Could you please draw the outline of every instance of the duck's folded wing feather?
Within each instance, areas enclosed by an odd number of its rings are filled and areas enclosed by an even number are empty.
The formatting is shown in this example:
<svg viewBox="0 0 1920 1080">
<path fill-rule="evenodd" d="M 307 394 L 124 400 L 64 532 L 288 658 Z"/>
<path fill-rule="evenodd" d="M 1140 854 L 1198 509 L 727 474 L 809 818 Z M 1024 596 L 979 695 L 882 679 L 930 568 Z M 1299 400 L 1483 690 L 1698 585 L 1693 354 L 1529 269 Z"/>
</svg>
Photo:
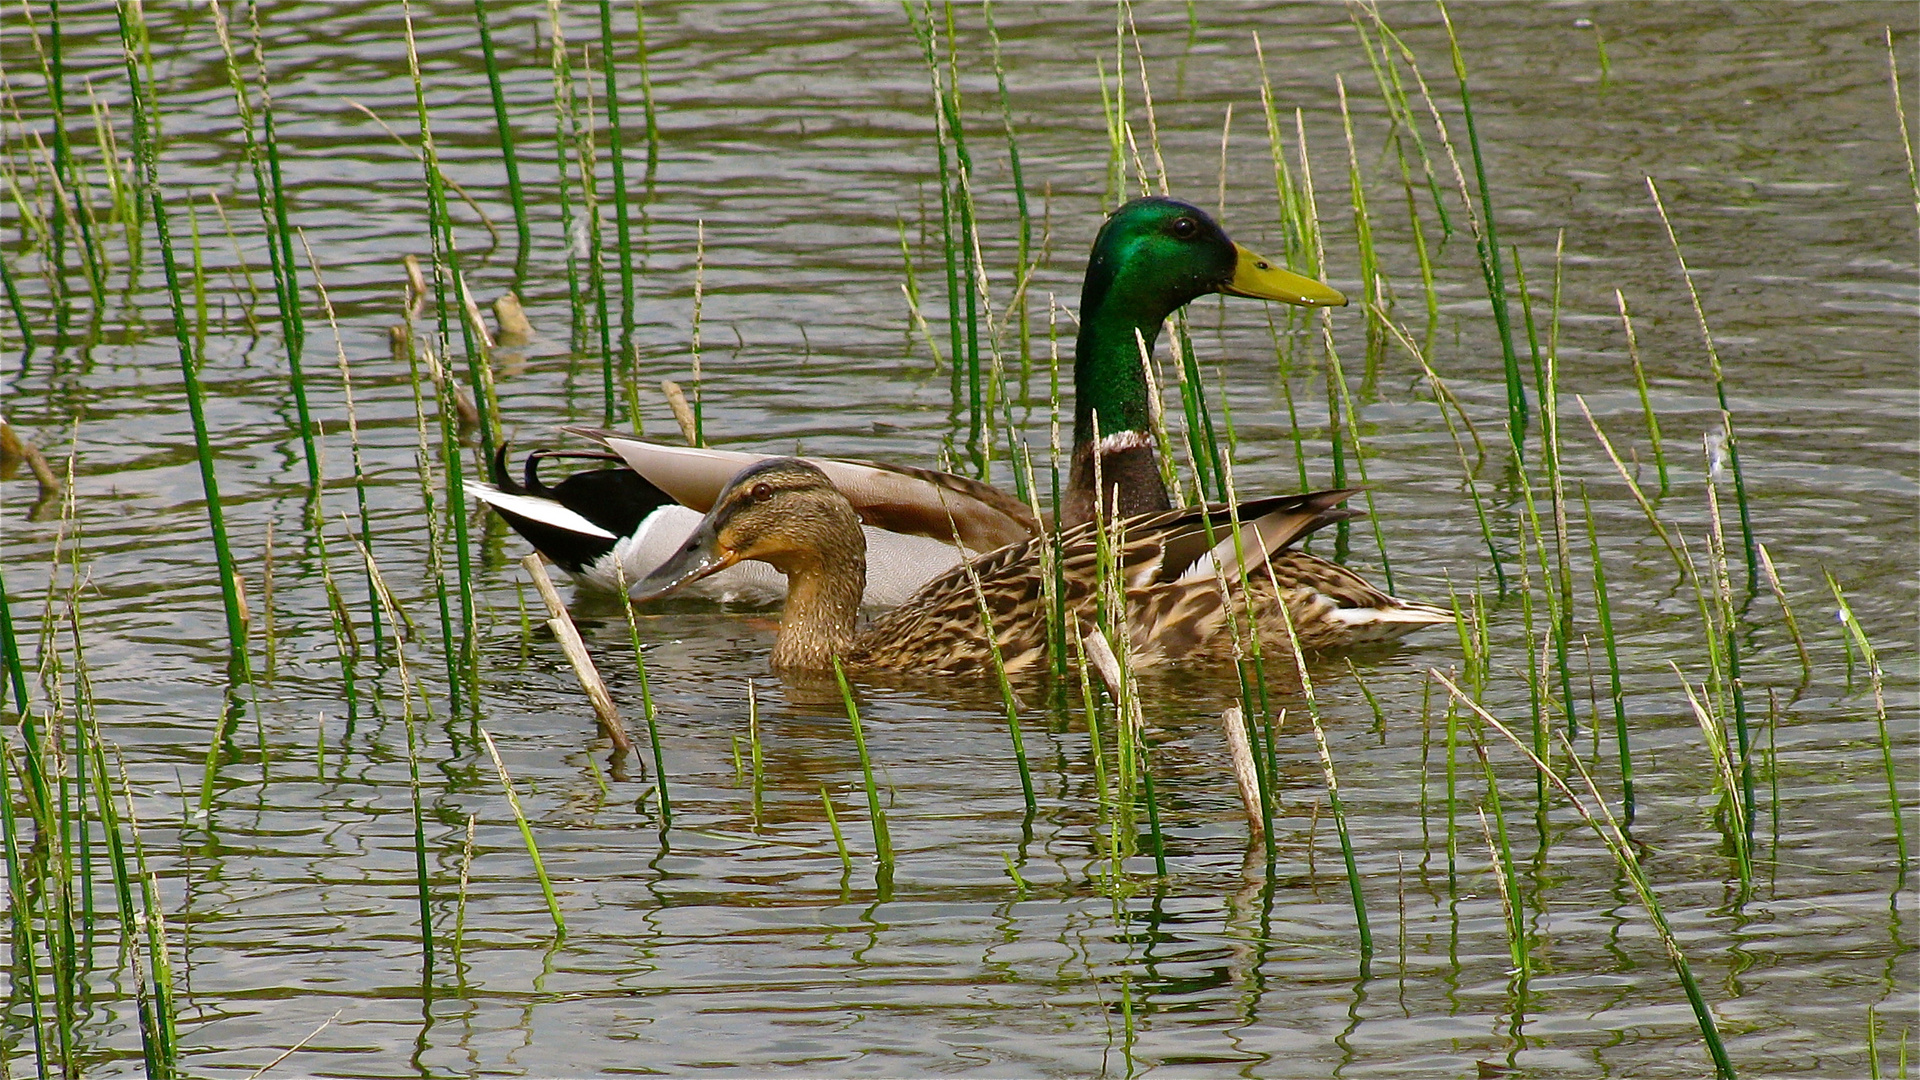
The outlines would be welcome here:
<svg viewBox="0 0 1920 1080">
<path fill-rule="evenodd" d="M 986 484 L 947 473 L 871 462 L 808 458 L 809 462 L 822 469 L 852 504 L 865 524 L 888 531 L 958 543 L 973 552 L 989 551 L 1038 533 L 1039 523 L 1024 505 Z M 571 426 L 563 430 L 597 442 L 618 454 L 628 466 L 683 505 L 706 512 L 735 473 L 769 455 L 652 443 L 599 429 Z"/>
</svg>

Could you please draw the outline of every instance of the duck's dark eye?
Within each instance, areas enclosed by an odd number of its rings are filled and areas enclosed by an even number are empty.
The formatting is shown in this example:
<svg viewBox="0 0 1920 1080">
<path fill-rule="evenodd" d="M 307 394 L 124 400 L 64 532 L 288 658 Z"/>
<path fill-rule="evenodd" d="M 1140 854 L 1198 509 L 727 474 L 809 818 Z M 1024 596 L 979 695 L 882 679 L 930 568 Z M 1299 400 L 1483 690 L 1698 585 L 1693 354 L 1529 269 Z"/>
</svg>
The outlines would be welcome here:
<svg viewBox="0 0 1920 1080">
<path fill-rule="evenodd" d="M 1190 239 L 1195 236 L 1198 230 L 1197 222 L 1189 217 L 1182 217 L 1175 220 L 1171 227 L 1173 234 L 1181 240 Z"/>
<path fill-rule="evenodd" d="M 771 498 L 772 490 L 770 484 L 763 482 L 759 482 L 751 489 L 750 496 L 753 502 L 764 502 Z"/>
</svg>

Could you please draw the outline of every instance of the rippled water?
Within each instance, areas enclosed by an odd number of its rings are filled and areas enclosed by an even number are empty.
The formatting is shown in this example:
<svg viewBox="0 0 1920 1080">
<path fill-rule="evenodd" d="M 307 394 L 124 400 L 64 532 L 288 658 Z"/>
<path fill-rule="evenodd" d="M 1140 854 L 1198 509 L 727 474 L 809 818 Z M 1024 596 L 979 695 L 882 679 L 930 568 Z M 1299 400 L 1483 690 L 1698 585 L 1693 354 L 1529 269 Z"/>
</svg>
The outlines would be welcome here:
<svg viewBox="0 0 1920 1080">
<path fill-rule="evenodd" d="M 1271 862 L 1252 844 L 1227 772 L 1219 673 L 1176 673 L 1145 683 L 1168 875 L 1130 857 L 1115 875 L 1078 710 L 1054 711 L 1037 691 L 1023 702 L 1040 812 L 1027 822 L 998 696 L 986 685 L 874 681 L 860 687 L 869 748 L 889 802 L 898 869 L 877 889 L 859 767 L 839 703 L 785 687 L 766 673 L 771 614 L 677 602 L 647 611 L 647 644 L 674 809 L 663 834 L 649 766 L 613 762 L 563 657 L 521 629 L 519 539 L 475 517 L 479 558 L 479 716 L 448 718 L 416 473 L 413 385 L 385 339 L 402 315 L 402 255 L 429 249 L 420 167 L 367 108 L 417 139 L 400 13 L 393 4 L 274 7 L 264 13 L 290 210 L 320 260 L 354 373 L 376 555 L 420 627 L 409 656 L 435 710 L 419 754 L 439 960 L 423 990 L 406 734 L 398 671 L 361 665 L 362 687 L 378 686 L 349 722 L 321 582 L 282 346 L 253 333 L 208 193 L 226 200 L 259 288 L 268 290 L 260 228 L 208 9 L 149 5 L 166 143 L 160 161 L 177 235 L 190 197 L 202 215 L 212 308 L 204 378 L 223 503 L 257 609 L 267 527 L 275 537 L 276 670 L 253 692 L 220 766 L 210 816 L 195 813 L 209 740 L 226 703 L 222 610 L 177 359 L 151 250 L 136 289 L 114 288 L 92 338 L 77 275 L 73 334 L 24 357 L 1 321 L 6 417 L 57 460 L 72 452 L 86 659 L 105 737 L 121 749 L 144 840 L 166 899 L 185 1069 L 247 1076 L 325 1022 L 276 1072 L 347 1076 L 625 1073 L 1471 1075 L 1707 1075 L 1698 1026 L 1635 897 L 1611 859 L 1562 802 L 1538 829 L 1529 772 L 1495 747 L 1536 972 L 1512 980 L 1501 904 L 1464 759 L 1456 878 L 1445 845 L 1443 700 L 1424 674 L 1459 667 L 1452 634 L 1317 667 L 1320 718 L 1339 775 L 1376 952 L 1363 965 L 1317 751 L 1297 700 L 1277 746 L 1284 798 Z M 1544 324 L 1555 246 L 1564 237 L 1559 342 L 1566 471 L 1593 496 L 1633 725 L 1639 815 L 1633 833 L 1734 1060 L 1744 1073 L 1862 1075 L 1869 1006 L 1884 1017 L 1883 1053 L 1914 1020 L 1912 881 L 1900 875 L 1865 672 L 1843 652 L 1823 569 L 1845 587 L 1887 673 L 1899 785 L 1910 812 L 1915 791 L 1917 406 L 1915 206 L 1893 111 L 1883 27 L 1891 26 L 1911 110 L 1917 17 L 1912 5 L 1465 5 L 1454 11 L 1502 242 L 1519 246 Z M 660 161 L 644 187 L 637 66 L 619 56 L 639 271 L 635 340 L 649 386 L 644 421 L 657 436 L 675 431 L 650 383 L 688 377 L 697 233 L 704 233 L 702 400 L 716 444 L 933 464 L 943 440 L 965 440 L 900 294 L 902 228 L 934 318 L 942 294 L 929 89 L 917 46 L 897 9 L 784 5 L 647 5 Z M 1134 11 L 1172 190 L 1212 207 L 1228 106 L 1224 224 L 1249 247 L 1281 245 L 1251 35 L 1259 33 L 1288 135 L 1299 108 L 1327 235 L 1332 280 L 1351 289 L 1357 273 L 1336 76 L 1346 79 L 1359 159 L 1398 313 L 1424 319 L 1397 166 L 1363 50 L 1340 6 L 1143 6 Z M 1614 290 L 1633 311 L 1674 473 L 1659 510 L 1699 551 L 1707 520 L 1701 435 L 1717 423 L 1701 335 L 1644 179 L 1656 177 L 1691 268 L 1728 380 L 1757 533 L 1778 565 L 1816 664 L 1806 685 L 1777 605 L 1763 585 L 1740 633 L 1749 700 L 1775 703 L 1755 894 L 1742 903 L 1717 823 L 1711 766 L 1669 660 L 1705 677 L 1696 601 L 1592 437 L 1576 395 L 1652 478 Z M 1049 255 L 1031 284 L 1038 350 L 1045 357 L 1046 295 L 1076 305 L 1084 255 L 1110 204 L 1098 62 L 1112 73 L 1114 10 L 1099 5 L 996 10 L 1020 154 Z M 1404 353 L 1391 352 L 1362 405 L 1370 479 L 1398 589 L 1408 596 L 1486 589 L 1496 668 L 1486 704 L 1519 723 L 1529 708 L 1527 611 L 1493 590 L 1484 546 L 1450 437 Z M 602 420 L 597 353 L 570 354 L 564 235 L 554 174 L 544 8 L 490 6 L 529 191 L 537 240 L 522 287 L 539 339 L 496 360 L 509 433 L 535 444 L 560 423 Z M 470 10 L 457 4 L 415 10 L 435 139 L 447 171 L 487 210 L 506 244 L 455 205 L 473 291 L 485 300 L 513 284 L 510 215 Z M 1193 309 L 1196 345 L 1230 404 L 1242 492 L 1298 485 L 1288 402 L 1264 316 L 1251 300 Z M 1505 419 L 1499 354 L 1468 236 L 1439 252 L 1435 363 L 1490 445 L 1478 477 L 1512 557 L 1523 506 L 1496 445 Z M 981 235 L 997 304 L 1014 266 L 1013 202 L 988 45 L 978 10 L 957 12 Z M 5 480 L 5 579 L 31 660 L 62 526 L 23 471 Z M 324 430 L 330 551 L 350 605 L 366 611 L 340 515 L 353 509 L 345 411 L 326 322 L 309 298 L 307 366 Z M 91 997 L 72 1037 L 89 1072 L 140 1068 L 132 986 L 108 920 Z M 124 72 L 110 7 L 63 7 L 70 110 L 88 81 L 126 135 Z M 0 55 L 27 129 L 49 132 L 37 62 L 19 14 L 0 15 Z M 558 938 L 479 733 L 485 727 L 518 785 L 567 922 Z M 1388 6 L 1458 130 L 1443 28 L 1434 8 Z M 623 623 L 582 604 L 583 632 L 627 713 L 640 697 Z M 53 336 L 40 253 L 26 250 L 16 205 L 0 206 L 5 252 L 44 340 Z M 1325 386 L 1291 381 L 1310 475 L 1326 482 Z M 1606 714 L 1586 555 L 1576 529 L 1577 628 Z M 752 681 L 766 756 L 758 801 L 735 755 Z M 16 1073 L 34 1068 L 23 989 L 12 978 L 4 1046 Z M 1365 353 L 1356 309 L 1335 314 L 1336 342 L 1356 377 Z M 1615 754 L 1584 727 L 1578 743 L 1616 791 Z M 856 861 L 843 871 L 820 798 L 829 792 Z M 591 10 L 565 12 L 574 52 L 598 39 Z M 3 121 L 13 168 L 34 167 L 21 126 Z M 1129 118 L 1147 128 L 1130 46 Z M 1044 448 L 1045 407 L 1014 409 Z M 1373 572 L 1380 559 L 1365 528 L 1354 565 Z M 465 829 L 475 822 L 470 882 L 460 901 Z"/>
</svg>

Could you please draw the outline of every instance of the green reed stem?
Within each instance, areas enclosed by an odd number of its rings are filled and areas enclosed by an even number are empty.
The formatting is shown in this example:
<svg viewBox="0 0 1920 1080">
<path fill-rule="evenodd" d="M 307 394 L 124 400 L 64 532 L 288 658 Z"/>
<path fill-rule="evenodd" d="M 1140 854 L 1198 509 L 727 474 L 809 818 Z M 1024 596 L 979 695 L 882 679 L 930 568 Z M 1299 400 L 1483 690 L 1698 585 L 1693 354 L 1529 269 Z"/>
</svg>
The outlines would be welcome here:
<svg viewBox="0 0 1920 1080">
<path fill-rule="evenodd" d="M 1738 450 L 1738 440 L 1734 432 L 1721 362 L 1696 289 L 1662 199 L 1652 178 L 1647 177 L 1648 189 L 1658 211 L 1684 281 L 1709 360 L 1714 389 L 1725 427 L 1725 448 L 1734 484 L 1748 574 L 1747 589 L 1750 594 L 1759 588 L 1759 570 L 1749 502 Z"/>
<path fill-rule="evenodd" d="M 630 219 L 616 71 L 610 0 L 599 0 L 602 72 L 605 87 L 609 153 L 615 210 L 621 294 L 620 301 L 622 350 L 631 347 L 634 327 L 633 302 L 633 268 Z"/>
<path fill-rule="evenodd" d="M 1896 766 L 1888 730 L 1883 674 L 1875 652 L 1838 582 L 1829 571 L 1822 571 L 1834 596 L 1847 634 L 1857 646 L 1866 666 L 1874 696 L 1877 731 L 1882 754 L 1888 790 L 1888 803 L 1902 877 L 1906 872 L 1909 858 L 1897 779 Z"/>
<path fill-rule="evenodd" d="M 1670 491 L 1669 479 L 1658 421 L 1652 405 L 1645 372 L 1631 318 L 1623 293 L 1615 289 L 1616 301 L 1625 334 L 1636 386 L 1647 428 L 1650 444 L 1658 475 L 1660 494 L 1664 496 Z"/>
<path fill-rule="evenodd" d="M 561 238 L 566 254 L 567 277 L 570 305 L 570 344 L 577 351 L 585 342 L 585 298 L 580 282 L 573 207 L 570 190 L 570 148 L 575 145 L 574 128 L 575 104 L 574 81 L 563 28 L 559 0 L 548 0 L 550 47 L 550 71 L 554 115 L 557 198 L 560 214 Z"/>
<path fill-rule="evenodd" d="M 1581 492 L 1588 534 L 1596 617 L 1599 623 L 1608 664 L 1609 680 L 1609 697 L 1614 717 L 1619 766 L 1621 775 L 1623 819 L 1630 826 L 1635 816 L 1635 801 L 1629 733 L 1616 635 L 1614 630 L 1606 577 L 1590 500 L 1583 482 Z"/>
<path fill-rule="evenodd" d="M 856 703 L 839 659 L 834 657 L 834 670 L 850 724 L 863 776 L 881 878 L 890 878 L 894 865 L 894 853 L 884 808 L 881 802 Z"/>
<path fill-rule="evenodd" d="M 755 821 L 759 821 L 762 807 L 764 778 L 764 762 L 759 727 L 759 713 L 754 682 L 750 678 L 747 682 L 748 706 L 748 738 L 752 772 L 752 802 Z"/>
<path fill-rule="evenodd" d="M 18 767 L 10 744 L 0 739 L 0 838 L 4 839 L 10 902 L 8 907 L 13 919 L 11 967 L 15 985 L 25 984 L 30 1011 L 37 1071 L 40 1076 L 52 1076 L 44 1038 L 44 1020 L 35 932 L 31 908 L 25 898 L 33 895 L 23 857 L 10 780 Z M 40 765 L 34 765 L 30 771 L 38 773 Z"/>
<path fill-rule="evenodd" d="M 1478 730 L 1470 731 L 1474 751 L 1481 765 L 1486 787 L 1487 808 L 1481 812 L 1482 825 L 1493 857 L 1506 916 L 1511 958 L 1518 978 L 1524 982 L 1531 973 L 1530 944 L 1526 930 L 1519 877 L 1514 861 L 1499 790 L 1498 779 Z"/>
<path fill-rule="evenodd" d="M 992 59 L 1004 127 L 1006 131 L 1011 181 L 1014 191 L 1018 223 L 1017 278 L 1022 284 L 1019 291 L 1018 332 L 1022 372 L 1023 395 L 1031 365 L 1030 320 L 1024 285 L 1032 273 L 1031 254 L 1032 227 L 1021 161 L 1011 113 L 1010 102 L 1001 54 L 1001 41 L 993 20 L 991 0 L 983 0 L 981 8 L 992 49 Z"/>
<path fill-rule="evenodd" d="M 530 824 L 527 819 L 510 776 L 491 734 L 481 727 L 479 733 L 501 781 L 504 793 L 531 860 L 557 935 L 564 936 L 566 932 L 564 917 L 555 895 Z"/>
<path fill-rule="evenodd" d="M 851 872 L 852 860 L 826 785 L 821 786 L 821 798 L 827 821 L 829 825 L 836 849 L 843 866 L 843 872 Z"/>
<path fill-rule="evenodd" d="M 1459 86 L 1463 117 L 1481 205 L 1481 226 L 1476 243 L 1500 342 L 1508 392 L 1510 442 L 1517 457 L 1522 453 L 1529 411 L 1514 345 L 1493 206 L 1484 160 L 1474 121 L 1466 68 L 1453 25 L 1443 0 L 1435 1 L 1447 31 L 1452 62 Z"/>
<path fill-rule="evenodd" d="M 1719 1079 L 1730 1080 L 1737 1076 L 1718 1031 L 1717 1024 L 1648 877 L 1630 841 L 1599 792 L 1577 751 L 1562 737 L 1566 760 L 1573 766 L 1590 800 L 1580 797 L 1572 786 L 1529 748 L 1521 738 L 1496 719 L 1437 669 L 1429 674 L 1447 688 L 1455 701 L 1473 711 L 1480 721 L 1492 726 L 1562 793 L 1611 854 L 1631 884 L 1651 920 L 1688 999 Z"/>
<path fill-rule="evenodd" d="M 641 80 L 642 98 L 647 140 L 646 176 L 650 185 L 657 168 L 659 156 L 659 133 L 650 70 L 650 57 L 646 37 L 643 0 L 634 0 L 636 49 L 637 64 Z"/>
<path fill-rule="evenodd" d="M 181 284 L 165 210 L 164 195 L 159 178 L 157 150 L 149 136 L 152 86 L 142 79 L 137 61 L 141 33 L 139 8 L 124 3 L 117 8 L 119 32 L 125 54 L 133 124 L 135 160 L 140 164 L 139 174 L 150 203 L 156 235 L 160 248 L 185 393 L 187 398 L 223 600 L 228 636 L 230 669 L 237 682 L 250 682 L 245 627 L 241 612 L 203 400 Z M 220 732 L 213 741 L 218 744 L 226 733 Z"/>
<path fill-rule="evenodd" d="M 449 678 L 449 699 L 456 710 L 462 698 L 462 673 L 466 674 L 473 707 L 478 708 L 478 661 L 472 559 L 462 473 L 454 378 L 448 369 L 438 388 L 442 467 L 448 481 L 445 485 L 447 512 L 452 525 L 461 618 L 457 650 L 453 640 L 445 640 Z M 402 4 L 410 78 L 413 86 L 428 194 L 429 227 L 434 240 L 432 279 L 438 320 L 438 351 L 444 369 L 448 367 L 450 307 L 446 293 L 449 282 L 458 282 L 460 272 L 445 192 L 445 181 L 433 139 L 425 90 L 420 71 L 409 3 Z M 467 353 L 484 459 L 491 460 L 494 446 L 477 351 L 467 319 L 459 319 Z M 453 631 L 443 620 L 443 637 Z"/>
<path fill-rule="evenodd" d="M 655 767 L 656 784 L 662 831 L 671 827 L 672 810 L 656 708 L 652 695 L 634 608 L 623 572 L 616 567 L 616 576 L 640 685 L 644 716 Z"/>
<path fill-rule="evenodd" d="M 525 278 L 531 243 L 531 234 L 524 191 L 519 171 L 517 150 L 486 11 L 486 0 L 474 0 L 475 19 L 495 117 L 499 148 L 515 220 L 517 245 L 514 267 L 514 283 L 516 290 Z"/>
<path fill-rule="evenodd" d="M 23 356 L 31 354 L 36 346 L 36 339 L 32 331 L 30 319 L 6 259 L 0 255 L 0 288 L 4 289 L 5 295 L 21 336 L 21 352 Z"/>
</svg>

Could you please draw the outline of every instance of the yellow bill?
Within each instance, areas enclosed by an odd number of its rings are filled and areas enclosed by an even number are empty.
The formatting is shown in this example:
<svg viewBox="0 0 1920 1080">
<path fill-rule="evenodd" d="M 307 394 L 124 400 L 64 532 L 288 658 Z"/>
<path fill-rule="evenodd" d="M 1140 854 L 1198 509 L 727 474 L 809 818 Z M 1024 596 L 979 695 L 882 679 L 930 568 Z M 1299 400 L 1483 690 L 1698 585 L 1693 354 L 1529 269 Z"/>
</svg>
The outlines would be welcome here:
<svg viewBox="0 0 1920 1080">
<path fill-rule="evenodd" d="M 1233 277 L 1222 291 L 1231 295 L 1278 301 L 1308 307 L 1346 306 L 1349 301 L 1344 294 L 1330 286 L 1314 279 L 1291 272 L 1277 263 L 1236 244 L 1238 259 Z"/>
</svg>

